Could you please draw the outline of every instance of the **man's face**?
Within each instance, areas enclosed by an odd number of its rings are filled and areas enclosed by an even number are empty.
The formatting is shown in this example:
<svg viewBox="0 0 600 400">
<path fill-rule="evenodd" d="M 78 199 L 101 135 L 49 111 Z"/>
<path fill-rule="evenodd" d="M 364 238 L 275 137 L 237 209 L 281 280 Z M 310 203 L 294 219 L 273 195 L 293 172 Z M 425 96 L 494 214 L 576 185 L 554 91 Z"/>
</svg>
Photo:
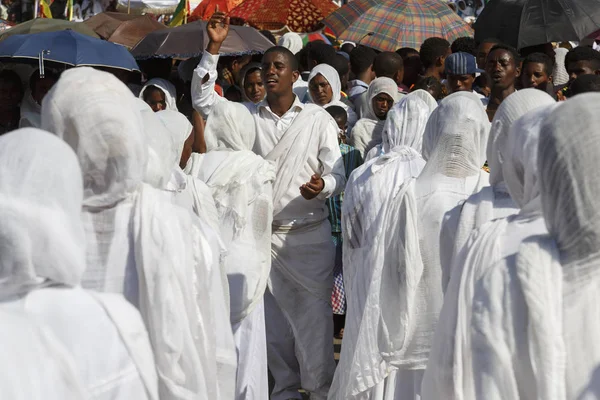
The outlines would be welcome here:
<svg viewBox="0 0 600 400">
<path fill-rule="evenodd" d="M 246 75 L 244 82 L 244 90 L 246 95 L 252 103 L 257 103 L 263 100 L 265 95 L 265 90 L 264 85 L 262 79 L 260 70 L 256 70 Z"/>
<path fill-rule="evenodd" d="M 495 45 L 494 43 L 483 43 L 479 46 L 477 56 L 477 62 L 478 68 L 483 69 L 485 70 L 487 57 L 490 51 Z"/>
<path fill-rule="evenodd" d="M 385 93 L 381 93 L 373 98 L 372 102 L 373 110 L 375 114 L 378 119 L 383 120 L 387 118 L 387 114 L 392 107 L 394 103 L 393 98 L 389 95 Z"/>
<path fill-rule="evenodd" d="M 267 93 L 282 95 L 292 91 L 293 84 L 297 80 L 299 75 L 298 71 L 292 70 L 288 60 L 283 53 L 276 52 L 272 52 L 267 54 L 263 57 L 262 66 L 262 77 Z"/>
<path fill-rule="evenodd" d="M 166 109 L 166 102 L 164 93 L 160 90 L 154 89 L 144 97 L 145 102 L 149 105 L 154 112 L 158 112 Z"/>
<path fill-rule="evenodd" d="M 472 88 L 474 80 L 475 80 L 475 76 L 471 74 L 464 75 L 447 75 L 447 81 L 450 88 L 451 93 L 463 91 L 472 92 Z"/>
<path fill-rule="evenodd" d="M 547 74 L 545 66 L 543 63 L 530 63 L 532 62 L 526 64 L 521 75 L 521 83 L 523 88 L 536 88 L 546 92 L 549 83 L 551 83 L 552 78 Z"/>
<path fill-rule="evenodd" d="M 45 96 L 51 89 L 56 82 L 55 78 L 42 78 L 36 81 L 35 86 L 32 91 L 32 95 L 34 99 L 37 103 L 41 105 L 42 101 Z"/>
<path fill-rule="evenodd" d="M 17 108 L 22 99 L 21 92 L 18 86 L 13 82 L 9 80 L 0 80 L 0 108 L 5 110 Z"/>
<path fill-rule="evenodd" d="M 516 79 L 520 76 L 520 71 L 513 56 L 509 51 L 502 49 L 497 49 L 490 53 L 488 56 L 486 64 L 486 72 L 492 80 L 492 88 L 497 87 L 502 89 L 506 89 L 514 86 Z"/>
<path fill-rule="evenodd" d="M 569 75 L 571 82 L 577 78 L 582 75 L 594 74 L 598 74 L 600 71 L 594 70 L 592 63 L 588 61 L 582 60 L 583 61 L 572 62 L 567 65 L 567 72 Z"/>
</svg>

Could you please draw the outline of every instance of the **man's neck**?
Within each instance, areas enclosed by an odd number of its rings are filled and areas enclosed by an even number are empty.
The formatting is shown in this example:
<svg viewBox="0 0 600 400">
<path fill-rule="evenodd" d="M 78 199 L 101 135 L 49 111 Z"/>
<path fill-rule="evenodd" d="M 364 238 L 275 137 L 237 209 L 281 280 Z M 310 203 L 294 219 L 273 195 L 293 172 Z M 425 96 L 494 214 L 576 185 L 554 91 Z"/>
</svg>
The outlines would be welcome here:
<svg viewBox="0 0 600 400">
<path fill-rule="evenodd" d="M 372 80 L 370 74 L 362 74 L 364 75 L 359 75 L 358 74 L 357 79 L 367 84 L 367 85 L 371 85 L 370 84 Z"/>
<path fill-rule="evenodd" d="M 489 103 L 492 104 L 498 105 L 502 103 L 502 101 L 512 94 L 516 91 L 514 85 L 513 85 L 506 88 L 504 88 L 492 87 Z"/>
<path fill-rule="evenodd" d="M 433 68 L 430 68 L 426 70 L 423 76 L 426 77 L 433 77 L 441 81 L 442 79 L 441 75 L 437 69 Z"/>
<path fill-rule="evenodd" d="M 284 115 L 288 111 L 289 111 L 295 101 L 296 97 L 292 90 L 290 92 L 280 96 L 276 94 L 272 93 L 267 93 L 267 102 L 273 113 L 280 117 Z"/>
</svg>

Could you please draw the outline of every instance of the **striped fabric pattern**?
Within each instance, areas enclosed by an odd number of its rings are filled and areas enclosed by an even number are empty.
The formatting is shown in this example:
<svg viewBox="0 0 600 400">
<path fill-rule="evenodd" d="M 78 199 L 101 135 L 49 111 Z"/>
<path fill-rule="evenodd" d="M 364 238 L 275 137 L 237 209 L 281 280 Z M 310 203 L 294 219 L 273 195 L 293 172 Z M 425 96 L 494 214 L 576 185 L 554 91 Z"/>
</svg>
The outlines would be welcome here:
<svg viewBox="0 0 600 400">
<path fill-rule="evenodd" d="M 473 30 L 441 0 L 354 0 L 333 13 L 322 22 L 337 35 L 340 40 L 358 42 L 382 51 L 394 51 L 403 47 L 411 47 L 418 50 L 423 42 L 430 37 L 442 37 L 451 42 L 459 37 L 473 36 Z"/>
</svg>

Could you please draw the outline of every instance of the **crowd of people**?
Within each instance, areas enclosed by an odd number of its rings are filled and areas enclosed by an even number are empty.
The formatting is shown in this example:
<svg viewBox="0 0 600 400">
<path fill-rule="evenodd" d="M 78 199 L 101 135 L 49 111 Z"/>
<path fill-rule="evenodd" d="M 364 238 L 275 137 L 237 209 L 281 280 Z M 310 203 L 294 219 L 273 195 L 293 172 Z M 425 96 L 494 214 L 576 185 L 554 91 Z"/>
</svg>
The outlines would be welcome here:
<svg viewBox="0 0 600 400">
<path fill-rule="evenodd" d="M 44 75 L 28 65 L 6 66 L 0 73 L 0 330 L 0 398 L 15 399 L 154 399 L 291 400 L 307 395 L 314 400 L 598 399 L 600 351 L 596 351 L 598 285 L 596 259 L 600 253 L 600 181 L 590 171 L 600 153 L 594 122 L 600 107 L 600 69 L 600 53 L 590 47 L 551 43 L 517 50 L 492 38 L 477 43 L 471 38 L 428 38 L 420 48 L 385 52 L 348 42 L 335 47 L 318 40 L 305 45 L 297 34 L 288 33 L 261 56 L 221 57 L 220 48 L 229 33 L 229 18 L 217 11 L 207 25 L 208 45 L 201 58 L 175 63 L 170 59 L 141 62 L 144 77 L 108 68 L 46 68 Z M 334 357 L 333 337 L 343 339 L 338 365 Z"/>
</svg>

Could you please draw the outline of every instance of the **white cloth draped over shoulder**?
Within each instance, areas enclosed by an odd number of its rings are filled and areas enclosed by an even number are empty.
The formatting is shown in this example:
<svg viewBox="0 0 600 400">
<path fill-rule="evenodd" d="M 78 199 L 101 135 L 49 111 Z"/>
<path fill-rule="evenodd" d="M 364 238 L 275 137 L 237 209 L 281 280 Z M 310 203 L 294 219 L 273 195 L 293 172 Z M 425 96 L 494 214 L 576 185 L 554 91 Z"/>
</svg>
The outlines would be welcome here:
<svg viewBox="0 0 600 400">
<path fill-rule="evenodd" d="M 8 310 L 40 323 L 61 343 L 76 369 L 87 397 L 99 399 L 127 399 L 134 395 L 142 399 L 158 399 L 156 374 L 150 344 L 139 313 L 120 296 L 91 294 L 78 288 L 85 268 L 85 236 L 80 216 L 83 193 L 82 177 L 77 158 L 70 147 L 51 133 L 29 128 L 18 130 L 0 137 L 0 218 L 2 228 L 0 238 L 4 251 L 0 251 L 0 309 Z M 65 356 L 57 355 L 57 367 L 64 368 Z M 72 388 L 77 388 L 77 379 L 72 382 Z M 52 386 L 46 388 L 51 394 Z"/>
<path fill-rule="evenodd" d="M 441 225 L 446 222 L 449 212 L 453 210 L 471 194 L 487 183 L 487 173 L 481 170 L 485 157 L 485 145 L 487 141 L 490 125 L 486 113 L 477 96 L 471 93 L 459 92 L 446 97 L 430 116 L 423 139 L 422 153 L 427 163 L 414 184 L 414 193 L 418 207 L 418 230 L 410 234 L 418 234 L 423 266 L 415 297 L 416 311 L 412 322 L 411 333 L 406 340 L 411 346 L 407 358 L 412 369 L 425 369 L 433 339 L 434 331 L 443 302 L 442 281 L 443 279 L 440 258 L 446 248 L 452 248 L 454 236 L 443 237 Z M 453 217 L 458 220 L 459 215 Z"/>
<path fill-rule="evenodd" d="M 366 115 L 359 120 L 354 127 L 350 135 L 351 145 L 362 153 L 363 157 L 369 152 L 369 150 L 382 142 L 382 132 L 386 120 L 380 120 L 375 114 L 372 104 L 373 99 L 378 95 L 382 93 L 388 94 L 396 102 L 398 99 L 398 85 L 390 78 L 381 77 L 372 81 L 367 92 L 367 98 L 368 102 Z"/>
<path fill-rule="evenodd" d="M 334 68 L 327 64 L 319 64 L 311 70 L 308 79 L 309 90 L 308 91 L 309 103 L 315 103 L 310 91 L 310 82 L 318 75 L 323 76 L 330 84 L 333 96 L 330 102 L 322 106 L 323 108 L 327 108 L 331 106 L 337 106 L 341 107 L 346 111 L 347 115 L 348 132 L 351 132 L 356 123 L 358 118 L 354 110 L 345 103 L 341 101 L 341 84 L 339 75 Z"/>
<path fill-rule="evenodd" d="M 501 151 L 503 158 L 502 168 L 508 190 L 520 210 L 518 214 L 488 222 L 472 233 L 463 249 L 459 253 L 454 261 L 453 270 L 436 330 L 435 339 L 423 383 L 423 400 L 437 399 L 442 397 L 451 400 L 472 400 L 476 398 L 473 377 L 470 333 L 473 298 L 476 283 L 495 263 L 505 257 L 514 256 L 519 246 L 526 238 L 547 233 L 541 213 L 538 178 L 537 155 L 541 126 L 549 115 L 556 110 L 557 103 L 547 106 L 543 106 L 528 113 L 514 122 L 505 139 Z"/>
<path fill-rule="evenodd" d="M 143 183 L 148 150 L 143 133 L 144 125 L 135 99 L 127 87 L 110 74 L 87 68 L 77 68 L 64 73 L 44 100 L 42 115 L 43 126 L 65 140 L 76 152 L 82 169 L 84 193 L 82 217 L 87 240 L 87 268 L 84 278 L 84 286 L 106 292 L 124 293 L 128 300 L 139 308 L 149 333 L 156 360 L 160 399 L 221 398 L 217 386 L 217 357 L 223 357 L 235 367 L 235 356 L 224 355 L 228 350 L 217 347 L 214 328 L 217 324 L 212 313 L 215 301 L 211 297 L 214 283 L 219 281 L 215 265 L 219 256 L 212 253 L 208 238 L 186 210 L 172 204 L 167 195 Z"/>
<path fill-rule="evenodd" d="M 356 169 L 351 175 L 345 190 L 343 206 L 343 237 L 344 281 L 348 305 L 341 356 L 328 399 L 371 399 L 372 391 L 385 380 L 394 369 L 411 366 L 411 335 L 414 328 L 415 296 L 422 269 L 417 232 L 417 209 L 414 193 L 406 193 L 415 189 L 408 182 L 418 176 L 425 165 L 425 161 L 412 146 L 420 144 L 429 112 L 427 105 L 419 98 L 406 98 L 390 111 L 386 125 L 388 129 L 385 153 Z"/>
<path fill-rule="evenodd" d="M 32 127 L 33 128 L 41 128 L 41 106 L 33 99 L 32 93 L 30 89 L 25 91 L 23 99 L 21 103 L 20 111 L 21 115 L 19 123 L 19 127 L 22 128 Z"/>
<path fill-rule="evenodd" d="M 465 244 L 473 230 L 494 219 L 507 217 L 518 212 L 518 208 L 508 192 L 503 173 L 503 162 L 511 156 L 505 152 L 505 146 L 509 131 L 513 122 L 528 112 L 538 107 L 555 103 L 551 96 L 540 90 L 531 88 L 518 91 L 504 100 L 498 109 L 492 122 L 486 152 L 490 173 L 489 178 L 490 184 L 468 198 L 462 207 L 461 216 L 455 235 L 455 242 L 452 255 L 444 255 L 442 268 L 449 271 L 446 275 L 449 280 L 452 273 L 452 263 Z M 444 290 L 448 282 L 444 281 Z"/>
<path fill-rule="evenodd" d="M 600 193 L 600 181 L 598 175 L 590 172 L 600 153 L 600 145 L 594 123 L 600 110 L 600 94 L 579 95 L 560 106 L 546 118 L 541 129 L 537 158 L 542 211 L 549 234 L 531 238 L 521 245 L 515 257 L 506 258 L 487 272 L 475 289 L 472 323 L 472 340 L 474 352 L 473 366 L 477 398 L 495 399 L 518 398 L 525 400 L 534 399 L 598 399 L 600 351 L 594 340 L 600 333 L 598 321 L 600 233 L 598 197 Z"/>
<path fill-rule="evenodd" d="M 139 98 L 143 100 L 145 91 L 149 86 L 153 86 L 159 88 L 164 94 L 167 111 L 168 110 L 178 111 L 177 106 L 177 94 L 175 86 L 170 82 L 164 79 L 160 78 L 153 78 L 146 82 L 139 94 Z"/>
</svg>

